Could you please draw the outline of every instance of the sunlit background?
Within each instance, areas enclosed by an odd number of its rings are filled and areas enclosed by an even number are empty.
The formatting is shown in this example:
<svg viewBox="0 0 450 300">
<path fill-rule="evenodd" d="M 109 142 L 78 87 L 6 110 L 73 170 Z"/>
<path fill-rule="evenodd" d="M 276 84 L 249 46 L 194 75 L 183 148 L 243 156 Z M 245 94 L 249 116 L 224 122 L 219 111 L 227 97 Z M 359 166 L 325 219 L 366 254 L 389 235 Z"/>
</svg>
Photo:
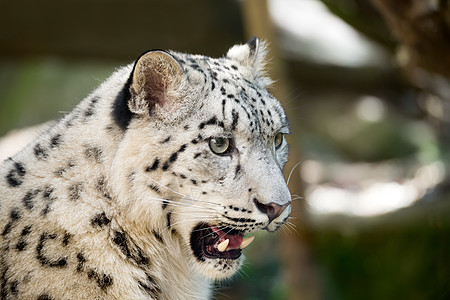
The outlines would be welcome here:
<svg viewBox="0 0 450 300">
<path fill-rule="evenodd" d="M 286 107 L 291 124 L 291 159 L 285 171 L 294 200 L 294 211 L 289 223 L 278 234 L 259 233 L 253 245 L 246 250 L 247 261 L 242 271 L 231 280 L 218 283 L 217 299 L 450 299 L 450 142 L 450 1 L 376 0 L 208 0 L 195 1 L 155 0 L 0 1 L 0 136 L 0 160 L 9 157 L 45 128 L 44 122 L 61 117 L 119 66 L 132 62 L 140 53 L 152 48 L 169 49 L 221 57 L 232 44 L 244 42 L 256 34 L 270 43 L 269 73 L 277 81 L 271 90 Z"/>
</svg>

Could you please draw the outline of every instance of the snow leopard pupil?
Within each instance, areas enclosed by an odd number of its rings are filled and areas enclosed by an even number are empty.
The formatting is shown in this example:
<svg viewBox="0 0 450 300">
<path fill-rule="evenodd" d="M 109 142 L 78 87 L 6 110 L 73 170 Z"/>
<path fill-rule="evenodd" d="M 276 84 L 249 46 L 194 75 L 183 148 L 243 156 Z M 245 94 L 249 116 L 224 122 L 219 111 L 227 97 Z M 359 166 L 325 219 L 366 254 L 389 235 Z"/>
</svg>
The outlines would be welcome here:
<svg viewBox="0 0 450 300">
<path fill-rule="evenodd" d="M 218 137 L 216 138 L 212 138 L 209 143 L 210 149 L 216 154 L 224 154 L 229 148 L 229 139 L 227 138 Z"/>
</svg>

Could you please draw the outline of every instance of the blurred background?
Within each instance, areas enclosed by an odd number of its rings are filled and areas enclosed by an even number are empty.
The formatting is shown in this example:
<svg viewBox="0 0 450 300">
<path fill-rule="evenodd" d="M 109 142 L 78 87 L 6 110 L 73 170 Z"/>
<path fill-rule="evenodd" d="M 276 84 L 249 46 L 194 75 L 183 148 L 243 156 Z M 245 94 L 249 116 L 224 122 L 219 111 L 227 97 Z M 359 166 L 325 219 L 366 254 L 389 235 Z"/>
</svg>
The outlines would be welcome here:
<svg viewBox="0 0 450 300">
<path fill-rule="evenodd" d="M 243 270 L 231 280 L 218 283 L 217 299 L 450 299 L 450 59 L 450 3 L 446 0 L 210 0 L 185 1 L 167 0 L 40 0 L 0 0 L 0 136 L 7 135 L 0 142 L 0 160 L 6 158 L 38 133 L 41 127 L 20 131 L 9 131 L 60 118 L 119 66 L 130 63 L 147 49 L 160 48 L 222 57 L 232 44 L 246 42 L 253 34 L 269 42 L 271 59 L 268 68 L 276 83 L 271 90 L 284 105 L 290 118 L 293 134 L 288 138 L 292 146 L 290 161 L 285 170 L 294 201 L 294 210 L 289 223 L 277 234 L 259 233 L 253 245 L 246 250 L 247 259 Z"/>
</svg>

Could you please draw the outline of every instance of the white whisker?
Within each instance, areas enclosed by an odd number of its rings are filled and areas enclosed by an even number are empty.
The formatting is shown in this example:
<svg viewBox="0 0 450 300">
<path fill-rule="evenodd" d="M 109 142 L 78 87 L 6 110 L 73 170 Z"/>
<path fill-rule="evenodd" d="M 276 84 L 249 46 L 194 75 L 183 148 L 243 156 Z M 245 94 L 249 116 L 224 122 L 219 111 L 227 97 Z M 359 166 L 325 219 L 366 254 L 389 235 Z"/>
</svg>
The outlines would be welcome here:
<svg viewBox="0 0 450 300">
<path fill-rule="evenodd" d="M 290 179 L 292 174 L 296 167 L 300 165 L 302 162 L 298 162 L 292 169 L 290 172 L 290 173 L 287 180 L 287 185 L 289 185 Z"/>
<path fill-rule="evenodd" d="M 182 199 L 190 200 L 195 201 L 218 206 L 222 207 L 222 205 L 215 203 L 198 199 L 193 198 L 174 190 L 163 184 L 157 181 L 146 174 L 144 173 L 142 173 L 145 177 L 151 180 L 155 183 L 164 188 L 182 197 Z"/>
</svg>

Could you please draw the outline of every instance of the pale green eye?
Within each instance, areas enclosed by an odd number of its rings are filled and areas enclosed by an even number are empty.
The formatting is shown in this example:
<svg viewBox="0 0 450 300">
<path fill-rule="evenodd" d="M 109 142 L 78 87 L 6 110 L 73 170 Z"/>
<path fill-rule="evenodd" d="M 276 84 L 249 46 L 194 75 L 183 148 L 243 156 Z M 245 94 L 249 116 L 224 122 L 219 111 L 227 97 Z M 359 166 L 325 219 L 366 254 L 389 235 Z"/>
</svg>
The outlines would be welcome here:
<svg viewBox="0 0 450 300">
<path fill-rule="evenodd" d="M 278 149 L 281 145 L 283 141 L 283 135 L 282 133 L 278 133 L 275 137 L 274 139 L 274 143 L 275 149 Z"/>
<path fill-rule="evenodd" d="M 211 138 L 209 142 L 210 149 L 216 154 L 222 154 L 226 153 L 229 148 L 230 144 L 230 142 L 228 138 L 218 137 L 214 138 Z"/>
</svg>

